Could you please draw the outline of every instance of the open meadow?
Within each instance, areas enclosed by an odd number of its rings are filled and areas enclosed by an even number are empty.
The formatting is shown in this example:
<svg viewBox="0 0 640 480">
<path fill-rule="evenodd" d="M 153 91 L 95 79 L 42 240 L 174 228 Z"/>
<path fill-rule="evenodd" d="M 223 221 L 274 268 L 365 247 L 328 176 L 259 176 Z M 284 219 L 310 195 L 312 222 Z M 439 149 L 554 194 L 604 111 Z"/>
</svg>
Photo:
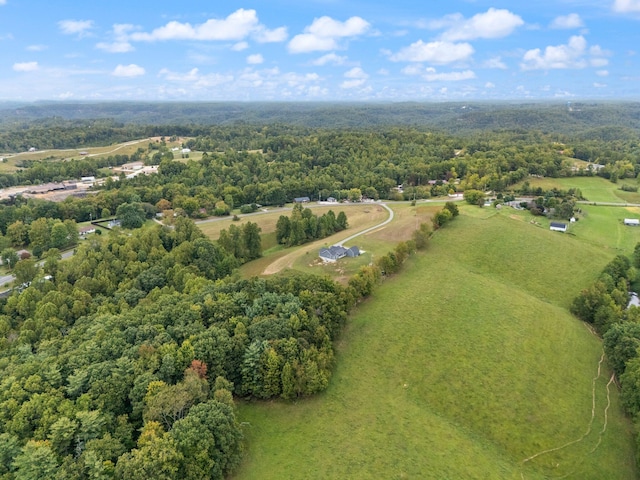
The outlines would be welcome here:
<svg viewBox="0 0 640 480">
<path fill-rule="evenodd" d="M 336 370 L 325 393 L 295 402 L 249 402 L 240 404 L 240 421 L 246 422 L 247 452 L 235 479 L 393 478 L 618 479 L 637 478 L 630 421 L 622 414 L 618 392 L 602 354 L 601 341 L 586 326 L 568 313 L 567 307 L 578 292 L 590 284 L 609 260 L 640 240 L 640 229 L 610 231 L 621 209 L 592 207 L 571 234 L 553 233 L 521 212 L 464 206 L 460 217 L 434 235 L 427 250 L 410 260 L 400 274 L 384 282 L 371 297 L 357 308 L 337 346 Z M 375 235 L 395 235 L 393 223 Z M 385 240 L 372 234 L 372 242 Z M 389 239 L 389 248 L 399 238 Z"/>
<path fill-rule="evenodd" d="M 532 189 L 539 187 L 546 190 L 555 188 L 563 190 L 567 190 L 572 188 L 580 190 L 584 198 L 591 202 L 640 203 L 640 193 L 624 191 L 620 188 L 625 182 L 637 186 L 634 180 L 620 180 L 616 185 L 604 178 L 600 177 L 588 177 L 576 177 L 554 178 L 549 177 L 541 178 L 530 177 L 526 179 Z M 522 182 L 513 186 L 514 191 L 522 187 Z"/>
</svg>

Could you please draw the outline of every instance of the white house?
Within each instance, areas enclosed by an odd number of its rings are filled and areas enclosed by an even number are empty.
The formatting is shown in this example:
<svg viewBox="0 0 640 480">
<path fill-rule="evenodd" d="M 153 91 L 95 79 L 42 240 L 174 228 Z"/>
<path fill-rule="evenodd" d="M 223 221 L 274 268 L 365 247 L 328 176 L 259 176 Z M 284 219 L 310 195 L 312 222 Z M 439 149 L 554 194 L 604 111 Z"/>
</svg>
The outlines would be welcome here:
<svg viewBox="0 0 640 480">
<path fill-rule="evenodd" d="M 638 219 L 625 218 L 624 221 L 624 225 L 633 226 L 639 226 L 640 224 L 640 220 Z"/>
<path fill-rule="evenodd" d="M 567 224 L 558 222 L 551 222 L 550 225 L 550 230 L 555 231 L 566 232 L 567 230 Z"/>
</svg>

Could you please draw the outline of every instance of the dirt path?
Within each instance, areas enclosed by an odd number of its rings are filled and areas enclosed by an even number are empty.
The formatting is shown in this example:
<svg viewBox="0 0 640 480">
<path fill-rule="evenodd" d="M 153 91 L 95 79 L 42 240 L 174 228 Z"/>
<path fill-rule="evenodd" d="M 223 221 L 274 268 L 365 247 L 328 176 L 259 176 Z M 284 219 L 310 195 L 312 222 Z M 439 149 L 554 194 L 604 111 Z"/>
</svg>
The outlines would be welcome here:
<svg viewBox="0 0 640 480">
<path fill-rule="evenodd" d="M 277 273 L 286 268 L 291 268 L 296 259 L 310 250 L 316 250 L 326 243 L 326 239 L 322 239 L 311 243 L 306 244 L 283 256 L 277 259 L 266 267 L 262 274 L 265 275 L 271 275 Z M 394 216 L 393 210 L 383 203 L 375 204 L 383 207 L 389 212 L 389 216 L 385 221 L 372 227 L 367 228 L 348 237 L 334 244 L 342 246 L 345 243 L 359 236 L 383 227 L 393 220 Z"/>
<path fill-rule="evenodd" d="M 596 382 L 601 376 L 601 371 L 604 358 L 604 352 L 603 352 L 599 361 L 597 370 L 597 374 L 592 380 L 592 406 L 591 417 L 586 432 L 580 437 L 574 440 L 568 442 L 560 446 L 545 450 L 537 453 L 523 460 L 522 463 L 524 464 L 540 456 L 561 450 L 578 443 L 584 440 L 592 431 L 594 421 L 596 413 Z M 603 435 L 606 431 L 608 422 L 608 412 L 611 403 L 610 396 L 610 385 L 614 382 L 615 378 L 613 373 L 606 386 L 607 398 L 607 403 L 604 409 L 604 419 L 602 428 L 599 433 L 598 441 L 590 452 L 591 455 L 601 444 Z M 524 474 L 521 473 L 521 477 L 524 478 Z"/>
</svg>

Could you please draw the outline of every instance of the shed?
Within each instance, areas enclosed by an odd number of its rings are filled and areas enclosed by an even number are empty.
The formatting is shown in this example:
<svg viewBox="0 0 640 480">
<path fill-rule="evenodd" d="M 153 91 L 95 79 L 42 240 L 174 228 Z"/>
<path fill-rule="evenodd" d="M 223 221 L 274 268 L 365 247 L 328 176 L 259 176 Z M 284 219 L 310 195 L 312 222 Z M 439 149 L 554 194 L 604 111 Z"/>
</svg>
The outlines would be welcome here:
<svg viewBox="0 0 640 480">
<path fill-rule="evenodd" d="M 310 198 L 307 196 L 303 197 L 298 197 L 294 198 L 294 203 L 308 203 L 310 202 Z"/>
<path fill-rule="evenodd" d="M 624 225 L 631 226 L 639 226 L 640 224 L 640 220 L 638 219 L 625 218 L 624 221 Z"/>
<path fill-rule="evenodd" d="M 567 230 L 567 224 L 559 222 L 551 222 L 550 225 L 550 230 L 555 231 L 566 232 Z"/>
</svg>

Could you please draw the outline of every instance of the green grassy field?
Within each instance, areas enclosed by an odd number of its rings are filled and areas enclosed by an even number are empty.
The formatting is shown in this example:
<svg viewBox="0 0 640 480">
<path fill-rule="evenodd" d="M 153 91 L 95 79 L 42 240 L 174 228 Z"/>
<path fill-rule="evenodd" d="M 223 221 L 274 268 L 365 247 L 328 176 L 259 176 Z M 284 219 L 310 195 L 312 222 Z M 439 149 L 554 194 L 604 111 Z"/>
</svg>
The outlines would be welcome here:
<svg viewBox="0 0 640 480">
<path fill-rule="evenodd" d="M 337 367 L 326 393 L 296 402 L 255 402 L 239 404 L 240 421 L 246 422 L 247 453 L 235 479 L 418 478 L 489 478 L 528 479 L 557 478 L 630 479 L 636 476 L 633 441 L 629 423 L 622 414 L 617 391 L 605 366 L 598 370 L 602 352 L 600 340 L 565 310 L 575 295 L 592 281 L 621 246 L 633 242 L 623 234 L 604 249 L 606 228 L 598 223 L 615 215 L 609 211 L 589 212 L 574 235 L 558 234 L 509 212 L 465 207 L 457 220 L 435 234 L 427 251 L 409 262 L 402 274 L 386 282 L 353 314 L 337 347 Z M 587 241 L 591 233 L 598 232 L 599 240 Z"/>
<path fill-rule="evenodd" d="M 621 185 L 625 183 L 636 186 L 638 186 L 636 181 L 627 179 L 614 184 L 608 180 L 601 177 L 578 177 L 556 178 L 535 178 L 531 177 L 527 179 L 531 188 L 540 187 L 545 190 L 556 188 L 564 190 L 572 188 L 577 188 L 581 190 L 583 197 L 592 202 L 617 202 L 640 203 L 640 194 L 636 192 L 628 192 L 620 190 Z M 513 186 L 516 190 L 521 187 L 521 183 Z"/>
</svg>

